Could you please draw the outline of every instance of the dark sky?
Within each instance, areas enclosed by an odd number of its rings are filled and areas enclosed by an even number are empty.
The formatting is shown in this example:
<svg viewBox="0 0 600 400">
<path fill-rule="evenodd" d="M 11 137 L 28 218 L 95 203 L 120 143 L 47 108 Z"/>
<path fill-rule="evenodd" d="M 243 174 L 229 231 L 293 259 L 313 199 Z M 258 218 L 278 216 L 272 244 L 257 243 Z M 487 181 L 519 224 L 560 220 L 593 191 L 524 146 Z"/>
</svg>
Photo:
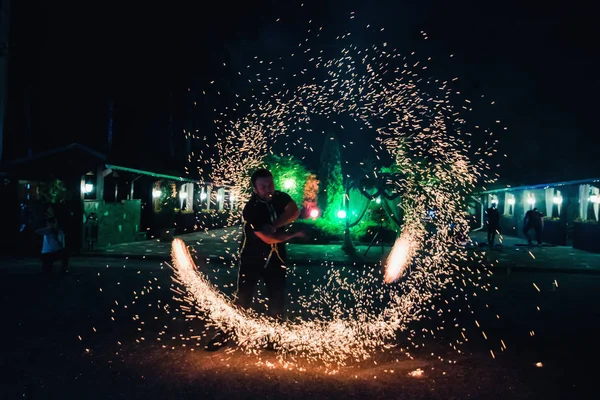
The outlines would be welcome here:
<svg viewBox="0 0 600 400">
<path fill-rule="evenodd" d="M 21 0 L 13 2 L 13 29 L 11 33 L 11 96 L 9 128 L 15 138 L 6 148 L 16 154 L 25 141 L 24 92 L 31 98 L 31 127 L 35 151 L 76 140 L 103 148 L 108 100 L 115 100 L 115 144 L 143 162 L 143 155 L 160 155 L 168 136 L 169 92 L 177 133 L 185 126 L 209 131 L 214 107 L 226 106 L 233 93 L 246 93 L 250 87 L 236 72 L 251 63 L 253 72 L 265 67 L 252 62 L 254 55 L 266 60 L 288 55 L 305 36 L 308 20 L 324 27 L 321 45 L 333 54 L 338 50 L 332 38 L 349 30 L 353 32 L 353 42 L 365 46 L 384 40 L 401 52 L 433 57 L 430 73 L 443 79 L 460 78 L 455 86 L 469 99 L 486 99 L 469 117 L 471 123 L 486 126 L 498 118 L 508 129 L 501 137 L 500 152 L 509 155 L 500 170 L 502 180 L 513 184 L 549 182 L 600 176 L 599 137 L 596 127 L 600 79 L 597 75 L 600 31 L 594 12 L 582 1 L 572 1 L 559 7 L 532 2 L 430 1 L 330 1 L 224 1 L 209 3 L 186 0 L 176 2 L 108 1 L 101 2 Z M 363 29 L 367 25 L 385 28 L 384 32 Z M 421 30 L 428 32 L 429 40 L 422 41 Z M 191 102 L 200 102 L 192 113 Z M 216 87 L 222 92 L 220 97 L 213 93 Z M 349 20 L 351 10 L 357 18 Z M 488 107 L 488 99 L 496 102 Z"/>
</svg>

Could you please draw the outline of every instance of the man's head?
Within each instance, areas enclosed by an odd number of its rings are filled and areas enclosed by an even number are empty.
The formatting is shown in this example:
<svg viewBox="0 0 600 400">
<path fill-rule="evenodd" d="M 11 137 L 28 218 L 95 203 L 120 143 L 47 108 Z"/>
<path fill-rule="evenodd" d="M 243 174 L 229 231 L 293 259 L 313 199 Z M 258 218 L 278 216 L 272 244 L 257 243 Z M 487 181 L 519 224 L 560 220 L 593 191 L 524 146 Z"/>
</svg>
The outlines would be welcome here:
<svg viewBox="0 0 600 400">
<path fill-rule="evenodd" d="M 275 190 L 274 185 L 273 177 L 270 171 L 266 169 L 262 168 L 256 170 L 251 177 L 251 181 L 253 186 L 253 190 L 260 199 L 268 202 L 272 200 L 272 197 Z"/>
<path fill-rule="evenodd" d="M 492 202 L 491 204 L 491 208 L 496 208 L 497 207 L 497 203 L 496 202 Z"/>
</svg>

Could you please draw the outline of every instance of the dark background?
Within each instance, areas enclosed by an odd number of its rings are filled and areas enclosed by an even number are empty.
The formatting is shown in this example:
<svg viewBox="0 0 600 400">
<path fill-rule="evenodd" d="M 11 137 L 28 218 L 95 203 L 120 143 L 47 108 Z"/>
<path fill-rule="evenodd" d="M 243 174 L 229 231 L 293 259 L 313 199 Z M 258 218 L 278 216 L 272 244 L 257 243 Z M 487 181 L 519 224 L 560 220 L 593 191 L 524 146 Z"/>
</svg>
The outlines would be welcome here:
<svg viewBox="0 0 600 400">
<path fill-rule="evenodd" d="M 598 53 L 600 28 L 590 7 L 577 0 L 558 6 L 510 1 L 492 3 L 471 1 L 287 1 L 219 2 L 183 1 L 155 4 L 138 1 L 107 1 L 96 3 L 73 1 L 12 0 L 10 42 L 9 101 L 5 139 L 5 158 L 20 157 L 64 144 L 79 142 L 108 153 L 106 138 L 109 104 L 113 103 L 113 158 L 127 165 L 152 169 L 167 168 L 180 170 L 188 161 L 183 129 L 200 132 L 190 148 L 203 147 L 203 139 L 214 141 L 214 118 L 235 99 L 234 93 L 248 94 L 255 84 L 246 80 L 257 72 L 268 73 L 258 60 L 276 60 L 294 52 L 310 27 L 323 26 L 323 35 L 314 43 L 331 55 L 338 54 L 342 47 L 333 38 L 348 31 L 352 32 L 352 42 L 364 46 L 384 42 L 406 55 L 415 50 L 417 60 L 432 56 L 430 74 L 443 80 L 459 77 L 454 87 L 477 104 L 468 117 L 471 125 L 492 126 L 495 119 L 508 128 L 500 137 L 499 154 L 507 154 L 498 171 L 504 184 L 529 184 L 596 177 L 600 168 L 596 127 L 597 91 L 600 86 Z M 175 153 L 168 153 L 170 131 L 175 138 Z M 321 139 L 309 138 L 319 151 Z M 424 40 L 421 31 L 427 32 L 429 40 Z"/>
</svg>

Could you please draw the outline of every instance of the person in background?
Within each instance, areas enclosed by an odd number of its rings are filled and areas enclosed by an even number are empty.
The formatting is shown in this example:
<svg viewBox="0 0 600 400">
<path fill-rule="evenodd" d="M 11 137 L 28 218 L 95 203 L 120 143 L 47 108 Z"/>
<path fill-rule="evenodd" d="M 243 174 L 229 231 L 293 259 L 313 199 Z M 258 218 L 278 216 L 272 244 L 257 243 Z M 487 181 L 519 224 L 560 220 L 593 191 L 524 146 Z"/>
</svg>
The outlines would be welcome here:
<svg viewBox="0 0 600 400">
<path fill-rule="evenodd" d="M 43 241 L 41 253 L 42 272 L 47 275 L 51 275 L 54 262 L 59 261 L 61 262 L 61 275 L 64 275 L 68 273 L 68 256 L 65 243 L 65 236 L 62 230 L 58 229 L 57 222 L 54 217 L 51 217 L 46 220 L 46 226 L 36 230 L 36 233 L 43 235 Z"/>
<path fill-rule="evenodd" d="M 531 247 L 532 243 L 532 240 L 529 234 L 530 229 L 534 229 L 536 238 L 538 245 L 542 245 L 543 223 L 543 215 L 536 207 L 526 212 L 524 220 L 524 227 L 523 231 L 528 240 L 528 243 Z"/>
<path fill-rule="evenodd" d="M 497 208 L 496 203 L 492 203 L 490 207 L 486 210 L 487 220 L 487 234 L 488 242 L 489 246 L 493 247 L 496 234 L 499 233 L 500 227 L 500 214 Z"/>
</svg>

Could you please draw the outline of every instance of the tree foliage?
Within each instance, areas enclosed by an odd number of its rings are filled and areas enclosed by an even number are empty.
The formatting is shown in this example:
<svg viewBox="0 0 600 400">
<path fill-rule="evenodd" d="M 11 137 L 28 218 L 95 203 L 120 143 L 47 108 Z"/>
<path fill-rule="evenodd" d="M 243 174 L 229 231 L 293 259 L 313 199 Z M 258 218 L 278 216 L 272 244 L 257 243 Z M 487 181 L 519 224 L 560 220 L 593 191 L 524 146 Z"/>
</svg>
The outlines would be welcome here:
<svg viewBox="0 0 600 400">
<path fill-rule="evenodd" d="M 61 180 L 57 179 L 51 179 L 40 183 L 39 188 L 39 198 L 46 204 L 56 204 L 65 203 L 67 190 L 64 184 Z"/>
<path fill-rule="evenodd" d="M 263 160 L 264 167 L 270 170 L 273 175 L 276 189 L 285 192 L 290 195 L 295 202 L 299 205 L 303 204 L 305 184 L 310 175 L 310 173 L 301 162 L 292 156 L 283 156 L 272 154 L 268 154 Z M 286 187 L 286 182 L 293 182 L 293 187 Z"/>
<path fill-rule="evenodd" d="M 344 192 L 339 142 L 334 135 L 328 135 L 325 140 L 321 155 L 321 167 L 318 173 L 318 177 L 321 183 L 318 198 L 318 204 L 322 212 L 322 217 L 330 221 L 335 221 L 337 217 L 337 211 L 342 208 Z"/>
<path fill-rule="evenodd" d="M 311 173 L 307 178 L 304 187 L 303 201 L 302 205 L 304 209 L 310 209 L 316 206 L 319 189 L 319 181 L 316 175 Z"/>
</svg>

